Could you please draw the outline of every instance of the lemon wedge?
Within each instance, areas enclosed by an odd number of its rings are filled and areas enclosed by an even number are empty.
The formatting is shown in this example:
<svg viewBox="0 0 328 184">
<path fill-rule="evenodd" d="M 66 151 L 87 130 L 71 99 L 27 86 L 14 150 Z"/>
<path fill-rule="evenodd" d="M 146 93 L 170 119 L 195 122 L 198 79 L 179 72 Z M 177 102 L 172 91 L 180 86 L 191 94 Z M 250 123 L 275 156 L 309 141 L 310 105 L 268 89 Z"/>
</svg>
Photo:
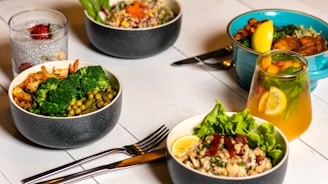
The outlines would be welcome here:
<svg viewBox="0 0 328 184">
<path fill-rule="evenodd" d="M 271 50 L 271 44 L 272 46 L 274 28 L 272 20 L 269 20 L 259 25 L 254 32 L 252 36 L 251 45 L 254 50 L 262 53 L 267 51 Z"/>
<path fill-rule="evenodd" d="M 260 100 L 258 108 L 259 112 L 264 112 L 265 114 L 272 115 L 277 115 L 282 113 L 285 109 L 287 105 L 287 100 L 286 96 L 283 91 L 282 92 L 279 88 L 272 86 L 271 86 L 269 91 L 264 92 L 261 97 Z"/>
<path fill-rule="evenodd" d="M 192 135 L 187 135 L 189 136 L 185 136 L 181 137 L 174 141 L 174 142 L 172 146 L 172 151 L 175 156 L 179 157 L 183 155 L 188 151 L 200 144 L 201 140 L 199 137 Z"/>
</svg>

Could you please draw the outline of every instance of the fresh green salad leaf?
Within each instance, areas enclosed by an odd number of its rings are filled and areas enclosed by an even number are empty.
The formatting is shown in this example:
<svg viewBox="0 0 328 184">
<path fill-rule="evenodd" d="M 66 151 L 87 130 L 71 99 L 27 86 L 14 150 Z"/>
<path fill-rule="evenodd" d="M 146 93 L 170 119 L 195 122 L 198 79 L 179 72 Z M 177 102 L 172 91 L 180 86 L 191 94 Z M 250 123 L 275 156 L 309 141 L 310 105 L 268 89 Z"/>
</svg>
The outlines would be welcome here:
<svg viewBox="0 0 328 184">
<path fill-rule="evenodd" d="M 215 107 L 213 108 L 211 112 L 206 115 L 203 121 L 195 130 L 195 134 L 199 137 L 203 137 L 207 135 L 211 135 L 215 133 L 215 132 L 219 132 L 223 135 L 233 136 L 239 134 L 243 135 L 247 135 L 250 131 L 256 127 L 257 127 L 257 125 L 254 118 L 250 115 L 250 111 L 247 109 L 242 112 L 238 112 L 238 113 L 232 115 L 231 117 L 227 115 L 225 110 L 221 102 L 217 100 L 216 103 Z"/>
<path fill-rule="evenodd" d="M 103 22 L 102 18 L 98 15 L 99 13 L 99 12 L 103 11 L 102 8 L 108 10 L 106 11 L 110 11 L 111 8 L 109 4 L 110 2 L 110 0 L 80 0 L 80 2 L 84 8 L 87 12 L 89 16 L 93 18 L 95 20 L 101 23 L 103 23 Z"/>
<path fill-rule="evenodd" d="M 228 116 L 221 102 L 216 99 L 216 104 L 212 111 L 206 115 L 204 119 L 194 130 L 194 135 L 195 135 L 201 138 L 208 135 L 212 135 L 216 132 L 220 132 L 222 135 L 235 137 L 238 134 L 244 135 L 248 138 L 248 142 L 249 146 L 253 149 L 257 147 L 261 148 L 272 161 L 273 165 L 277 164 L 281 159 L 283 155 L 283 151 L 281 145 L 277 143 L 275 135 L 276 135 L 276 130 L 273 124 L 268 122 L 262 124 L 258 126 L 253 116 L 250 115 L 250 109 L 245 109 L 244 111 L 235 113 L 231 116 Z M 255 127 L 258 130 L 254 131 Z"/>
</svg>

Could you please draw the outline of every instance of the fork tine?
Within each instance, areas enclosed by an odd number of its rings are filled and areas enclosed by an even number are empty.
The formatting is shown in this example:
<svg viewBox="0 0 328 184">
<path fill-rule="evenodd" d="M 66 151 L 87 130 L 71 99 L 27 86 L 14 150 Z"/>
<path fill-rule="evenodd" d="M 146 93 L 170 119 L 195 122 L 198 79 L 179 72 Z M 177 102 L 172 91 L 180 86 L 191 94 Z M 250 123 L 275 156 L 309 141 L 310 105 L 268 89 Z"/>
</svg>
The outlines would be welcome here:
<svg viewBox="0 0 328 184">
<path fill-rule="evenodd" d="M 129 152 L 130 152 L 135 155 L 139 155 L 144 154 L 148 152 L 160 144 L 166 137 L 168 133 L 169 129 L 164 125 L 162 126 L 149 136 L 146 137 L 146 138 L 138 142 L 141 142 L 141 144 L 136 143 L 132 145 L 128 146 L 126 146 Z"/>
<path fill-rule="evenodd" d="M 160 127 L 152 133 L 143 139 L 136 143 L 134 143 L 140 146 L 145 144 L 151 140 L 154 138 L 152 137 L 156 137 L 158 133 L 164 131 L 162 130 L 163 128 L 166 129 L 166 127 L 167 126 L 163 125 Z"/>
<path fill-rule="evenodd" d="M 165 127 L 161 132 L 156 135 L 152 137 L 152 139 L 145 143 L 141 145 L 137 145 L 138 147 L 144 151 L 149 151 L 149 149 L 153 148 L 159 145 L 166 137 L 169 131 L 169 129 Z"/>
<path fill-rule="evenodd" d="M 152 149 L 156 147 L 163 142 L 166 138 L 169 132 L 169 129 L 167 128 L 165 129 L 156 137 L 150 141 L 143 145 L 138 145 L 138 147 L 142 150 L 144 151 L 142 152 L 148 152 L 152 150 Z"/>
</svg>

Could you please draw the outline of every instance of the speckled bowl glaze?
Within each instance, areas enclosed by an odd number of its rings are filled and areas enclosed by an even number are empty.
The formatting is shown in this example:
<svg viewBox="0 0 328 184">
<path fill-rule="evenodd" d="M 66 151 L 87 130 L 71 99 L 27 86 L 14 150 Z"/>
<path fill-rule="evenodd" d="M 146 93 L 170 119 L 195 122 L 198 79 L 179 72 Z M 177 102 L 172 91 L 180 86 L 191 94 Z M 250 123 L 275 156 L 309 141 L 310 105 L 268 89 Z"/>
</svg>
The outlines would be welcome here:
<svg viewBox="0 0 328 184">
<path fill-rule="evenodd" d="M 167 138 L 168 157 L 167 161 L 169 173 L 173 183 L 178 184 L 186 184 L 190 183 L 195 184 L 251 184 L 259 183 L 272 184 L 279 184 L 283 183 L 286 174 L 288 162 L 289 149 L 288 142 L 284 134 L 277 128 L 276 140 L 281 144 L 283 148 L 285 153 L 283 157 L 280 162 L 271 169 L 263 173 L 257 175 L 246 177 L 232 177 L 218 176 L 208 175 L 197 170 L 188 167 L 177 159 L 171 151 L 172 143 L 178 138 L 184 136 L 193 134 L 193 129 L 199 125 L 202 121 L 206 115 L 204 114 L 189 118 L 179 123 L 172 129 Z M 256 117 L 255 118 L 258 124 L 264 123 L 266 121 Z M 234 112 L 227 112 L 230 117 Z"/>
<path fill-rule="evenodd" d="M 92 44 L 96 48 L 100 51 L 108 55 L 123 58 L 135 59 L 148 57 L 159 53 L 167 49 L 174 44 L 178 37 L 180 32 L 182 17 L 182 13 L 180 5 L 177 1 L 173 0 L 164 0 L 165 5 L 171 8 L 176 15 L 174 19 L 167 23 L 159 26 L 147 28 L 133 29 L 131 28 L 127 29 L 121 28 L 117 28 L 102 24 L 97 22 L 89 16 L 86 11 L 84 12 L 85 20 L 85 26 L 88 38 Z"/>
<path fill-rule="evenodd" d="M 273 21 L 274 25 L 279 26 L 285 26 L 290 24 L 297 25 L 304 25 L 304 27 L 312 26 L 315 31 L 321 32 L 321 34 L 326 40 L 328 37 L 328 24 L 324 21 L 318 18 L 308 14 L 296 11 L 280 9 L 265 9 L 261 10 L 258 10 L 247 12 L 236 17 L 230 21 L 227 27 L 227 32 L 233 46 L 233 55 L 236 66 L 237 79 L 239 84 L 245 89 L 249 90 L 252 77 L 255 66 L 255 62 L 260 53 L 255 51 L 252 49 L 243 46 L 234 39 L 234 35 L 238 32 L 237 31 L 245 26 L 250 18 L 255 18 L 259 20 L 269 19 Z M 308 60 L 309 75 L 310 77 L 311 91 L 313 91 L 316 87 L 319 79 L 328 77 L 328 50 L 325 51 L 314 55 L 304 57 Z"/>
<path fill-rule="evenodd" d="M 11 83 L 8 91 L 10 102 L 10 109 L 14 123 L 20 133 L 29 140 L 35 144 L 50 148 L 64 149 L 71 148 L 75 148 L 83 146 L 93 142 L 107 135 L 116 125 L 120 116 L 122 103 L 122 87 L 118 78 L 112 73 L 104 68 L 105 72 L 109 79 L 112 86 L 118 91 L 117 95 L 110 104 L 94 112 L 83 115 L 71 117 L 52 117 L 34 114 L 27 111 L 18 106 L 13 100 L 12 92 L 14 87 L 21 83 L 26 78 L 28 74 L 41 70 L 41 65 L 45 66 L 50 72 L 53 67 L 60 68 L 67 68 L 69 64 L 75 61 L 55 61 L 34 66 L 24 71 L 15 77 Z M 94 65 L 97 64 L 79 61 L 79 67 Z"/>
</svg>

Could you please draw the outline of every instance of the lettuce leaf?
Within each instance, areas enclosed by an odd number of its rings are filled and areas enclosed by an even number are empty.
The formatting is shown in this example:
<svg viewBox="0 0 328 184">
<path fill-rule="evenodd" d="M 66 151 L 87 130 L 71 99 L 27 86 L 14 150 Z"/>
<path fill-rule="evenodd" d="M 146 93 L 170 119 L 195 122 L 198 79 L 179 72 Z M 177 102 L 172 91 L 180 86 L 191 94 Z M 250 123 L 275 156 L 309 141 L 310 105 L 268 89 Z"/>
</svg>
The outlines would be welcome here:
<svg viewBox="0 0 328 184">
<path fill-rule="evenodd" d="M 198 125 L 194 130 L 194 135 L 195 135 L 201 138 L 208 135 L 212 135 L 216 132 L 220 132 L 222 135 L 235 137 L 238 133 L 239 134 L 247 136 L 249 146 L 254 149 L 254 148 L 258 147 L 265 152 L 267 157 L 271 159 L 273 165 L 277 164 L 281 159 L 284 153 L 280 144 L 277 144 L 275 134 L 276 136 L 276 130 L 273 124 L 268 122 L 262 124 L 258 126 L 253 116 L 250 115 L 250 109 L 245 109 L 244 111 L 235 113 L 231 116 L 227 115 L 225 110 L 221 101 L 216 100 L 216 104 L 214 108 L 207 114 L 201 124 Z M 257 127 L 257 131 L 252 131 Z"/>
<path fill-rule="evenodd" d="M 217 100 L 216 103 L 215 107 L 213 108 L 211 112 L 206 115 L 202 123 L 195 129 L 194 134 L 200 138 L 204 137 L 208 135 L 212 135 L 216 132 L 220 132 L 222 135 L 233 136 L 238 135 L 236 134 L 246 135 L 255 128 L 257 127 L 257 125 L 255 120 L 250 114 L 250 113 L 249 109 L 246 109 L 242 112 L 237 112 L 237 113 L 230 116 L 227 115 L 225 110 L 221 102 Z"/>
</svg>

